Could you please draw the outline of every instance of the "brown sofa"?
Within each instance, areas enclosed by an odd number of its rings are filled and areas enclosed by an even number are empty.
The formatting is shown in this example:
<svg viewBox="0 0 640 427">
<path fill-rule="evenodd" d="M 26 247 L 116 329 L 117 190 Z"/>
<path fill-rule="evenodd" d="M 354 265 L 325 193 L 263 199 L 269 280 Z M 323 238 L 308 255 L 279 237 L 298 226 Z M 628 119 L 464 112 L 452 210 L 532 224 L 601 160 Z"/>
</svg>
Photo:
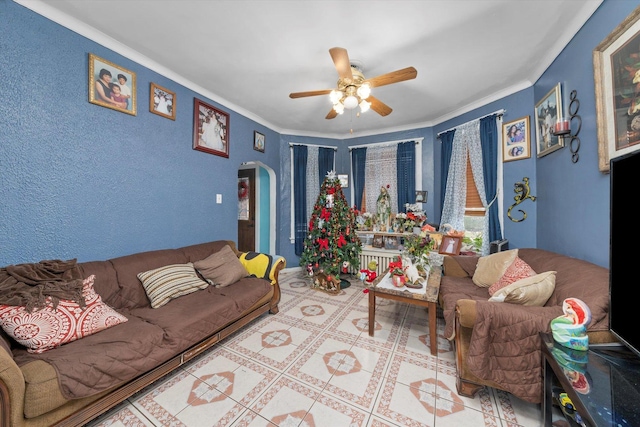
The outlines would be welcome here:
<svg viewBox="0 0 640 427">
<path fill-rule="evenodd" d="M 126 317 L 127 321 L 97 333 L 38 354 L 29 353 L 0 329 L 0 427 L 80 426 L 84 424 L 153 382 L 169 373 L 266 312 L 277 313 L 280 296 L 278 273 L 285 265 L 284 258 L 275 257 L 272 271 L 275 283 L 249 275 L 226 287 L 218 288 L 212 286 L 172 300 L 160 308 L 152 308 L 137 274 L 167 265 L 193 262 L 204 259 L 228 245 L 240 256 L 232 241 L 216 241 L 181 248 L 145 252 L 102 261 L 78 263 L 84 278 L 95 274 L 95 289 L 104 302 Z"/>
<path fill-rule="evenodd" d="M 562 305 L 565 298 L 579 298 L 587 304 L 592 314 L 592 321 L 588 327 L 589 343 L 615 342 L 615 338 L 609 333 L 609 274 L 607 269 L 585 261 L 539 249 L 518 249 L 518 257 L 525 261 L 537 273 L 556 271 L 555 289 L 544 306 L 527 306 L 503 302 L 489 302 L 488 288 L 477 286 L 472 282 L 479 256 L 445 256 L 439 299 L 445 319 L 445 335 L 454 345 L 457 369 L 457 390 L 460 395 L 472 397 L 483 387 L 487 386 L 506 391 L 528 402 L 541 403 L 543 394 L 541 342 L 538 332 L 550 332 L 550 320 L 563 314 Z"/>
</svg>

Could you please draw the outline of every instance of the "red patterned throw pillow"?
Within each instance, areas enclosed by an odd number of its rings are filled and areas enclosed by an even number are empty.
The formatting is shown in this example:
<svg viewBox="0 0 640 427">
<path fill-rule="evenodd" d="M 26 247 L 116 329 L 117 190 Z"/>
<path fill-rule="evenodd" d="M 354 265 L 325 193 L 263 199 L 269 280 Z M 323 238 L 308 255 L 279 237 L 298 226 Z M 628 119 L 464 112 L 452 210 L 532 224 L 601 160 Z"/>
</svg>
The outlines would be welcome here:
<svg viewBox="0 0 640 427">
<path fill-rule="evenodd" d="M 509 267 L 505 271 L 500 279 L 488 288 L 488 290 L 491 297 L 499 290 L 519 280 L 533 276 L 537 274 L 527 263 L 518 257 L 516 257 Z"/>
<path fill-rule="evenodd" d="M 103 302 L 100 296 L 93 288 L 95 276 L 91 275 L 83 281 L 83 294 L 86 304 L 86 308 L 81 308 L 75 301 L 61 300 L 55 310 L 51 301 L 47 301 L 46 307 L 29 313 L 23 306 L 16 306 L 0 305 L 0 325 L 4 331 L 19 343 L 25 346 L 30 353 L 41 353 L 66 343 L 82 338 L 127 321 L 126 317 L 117 312 Z"/>
</svg>

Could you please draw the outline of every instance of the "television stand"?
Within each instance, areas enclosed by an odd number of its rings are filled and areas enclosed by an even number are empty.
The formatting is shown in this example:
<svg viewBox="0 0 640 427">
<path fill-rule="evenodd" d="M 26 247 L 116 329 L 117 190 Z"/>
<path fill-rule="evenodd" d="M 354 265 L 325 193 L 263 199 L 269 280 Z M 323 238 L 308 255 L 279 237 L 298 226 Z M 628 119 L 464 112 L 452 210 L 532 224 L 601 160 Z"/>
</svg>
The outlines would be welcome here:
<svg viewBox="0 0 640 427">
<path fill-rule="evenodd" d="M 578 351 L 569 349 L 554 342 L 551 334 L 541 333 L 544 373 L 544 397 L 542 411 L 545 426 L 551 426 L 552 400 L 552 391 L 554 387 L 554 380 L 565 391 L 585 424 L 593 427 L 608 426 L 640 426 L 640 408 L 636 404 L 640 399 L 640 358 L 624 346 L 618 344 L 604 345 L 600 344 L 591 346 L 588 351 Z"/>
</svg>

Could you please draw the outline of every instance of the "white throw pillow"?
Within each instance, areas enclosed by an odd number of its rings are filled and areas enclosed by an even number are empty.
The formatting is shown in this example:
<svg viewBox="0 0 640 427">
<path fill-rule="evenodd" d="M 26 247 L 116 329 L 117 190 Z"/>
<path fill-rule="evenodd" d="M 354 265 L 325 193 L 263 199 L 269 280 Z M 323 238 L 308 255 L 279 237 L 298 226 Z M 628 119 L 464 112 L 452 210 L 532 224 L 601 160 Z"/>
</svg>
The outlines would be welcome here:
<svg viewBox="0 0 640 427">
<path fill-rule="evenodd" d="M 519 280 L 497 291 L 489 300 L 493 302 L 503 302 L 528 306 L 544 306 L 552 294 L 555 288 L 556 271 L 548 271 L 523 279 Z"/>
<path fill-rule="evenodd" d="M 518 255 L 518 248 L 506 251 L 500 252 L 479 258 L 473 277 L 472 276 L 473 283 L 480 287 L 484 287 L 488 288 L 499 280 Z"/>
</svg>

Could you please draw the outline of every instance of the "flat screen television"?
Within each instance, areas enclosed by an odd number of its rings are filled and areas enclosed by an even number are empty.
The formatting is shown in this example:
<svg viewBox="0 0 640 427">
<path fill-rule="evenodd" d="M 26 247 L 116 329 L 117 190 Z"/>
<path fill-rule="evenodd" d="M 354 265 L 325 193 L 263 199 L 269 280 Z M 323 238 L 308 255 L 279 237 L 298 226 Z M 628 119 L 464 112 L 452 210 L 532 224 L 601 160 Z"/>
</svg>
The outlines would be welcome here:
<svg viewBox="0 0 640 427">
<path fill-rule="evenodd" d="M 624 344 L 640 357 L 640 326 L 635 317 L 640 307 L 637 298 L 633 296 L 637 293 L 638 274 L 636 256 L 637 243 L 634 234 L 636 217 L 635 213 L 638 202 L 636 190 L 640 182 L 640 151 L 615 158 L 610 161 L 610 303 L 609 312 L 611 332 Z"/>
</svg>

